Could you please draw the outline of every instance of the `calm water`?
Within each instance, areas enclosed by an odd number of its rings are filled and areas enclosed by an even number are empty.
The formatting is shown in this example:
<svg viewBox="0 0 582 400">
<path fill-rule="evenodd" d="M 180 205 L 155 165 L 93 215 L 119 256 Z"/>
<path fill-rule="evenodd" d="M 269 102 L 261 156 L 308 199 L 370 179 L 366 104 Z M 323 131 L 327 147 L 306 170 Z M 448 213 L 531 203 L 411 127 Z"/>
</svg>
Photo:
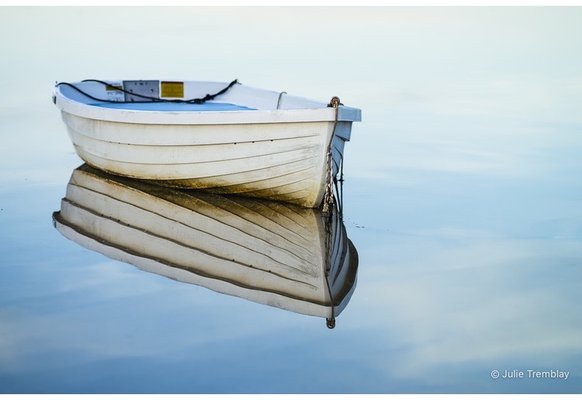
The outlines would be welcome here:
<svg viewBox="0 0 582 400">
<path fill-rule="evenodd" d="M 127 393 L 366 392 L 381 393 L 426 392 L 523 393 L 582 392 L 582 117 L 582 10 L 565 8 L 261 9 L 0 9 L 0 77 L 0 252 L 0 393 Z M 326 329 L 324 320 L 254 303 L 149 273 L 84 248 L 62 236 L 52 225 L 51 214 L 59 209 L 70 175 L 79 164 L 50 96 L 54 80 L 157 77 L 232 80 L 324 100 L 333 95 L 363 110 L 364 122 L 354 125 L 352 141 L 346 146 L 345 225 L 360 260 L 356 290 L 333 331 Z M 528 376 L 528 370 L 567 373 L 569 378 Z M 502 376 L 492 379 L 494 369 Z"/>
</svg>

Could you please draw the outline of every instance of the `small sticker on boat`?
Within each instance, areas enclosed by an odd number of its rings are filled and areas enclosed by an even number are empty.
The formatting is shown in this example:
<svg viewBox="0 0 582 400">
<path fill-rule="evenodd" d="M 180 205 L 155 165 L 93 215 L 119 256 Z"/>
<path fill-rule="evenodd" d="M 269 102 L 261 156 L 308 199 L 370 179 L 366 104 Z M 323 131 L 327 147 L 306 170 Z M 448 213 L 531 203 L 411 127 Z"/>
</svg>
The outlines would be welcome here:
<svg viewBox="0 0 582 400">
<path fill-rule="evenodd" d="M 161 81 L 161 97 L 168 98 L 184 98 L 184 83 L 175 81 Z"/>
<path fill-rule="evenodd" d="M 122 87 L 121 84 L 109 84 L 107 85 L 106 86 L 106 90 L 109 91 L 122 91 Z"/>
<path fill-rule="evenodd" d="M 124 99 L 124 94 L 122 91 L 123 87 L 122 82 L 116 81 L 114 82 L 109 82 L 105 87 L 107 99 L 111 101 L 123 101 Z"/>
<path fill-rule="evenodd" d="M 123 87 L 125 91 L 125 101 L 132 102 L 144 102 L 157 100 L 159 97 L 159 86 L 160 82 L 157 80 L 124 80 L 123 83 Z"/>
</svg>

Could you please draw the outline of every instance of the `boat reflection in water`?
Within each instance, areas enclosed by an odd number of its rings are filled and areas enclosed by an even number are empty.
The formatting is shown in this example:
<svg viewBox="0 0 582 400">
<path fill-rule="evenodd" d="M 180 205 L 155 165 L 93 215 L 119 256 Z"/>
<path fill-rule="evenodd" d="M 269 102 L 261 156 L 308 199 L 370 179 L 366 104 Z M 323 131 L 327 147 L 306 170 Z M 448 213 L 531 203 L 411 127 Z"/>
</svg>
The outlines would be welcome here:
<svg viewBox="0 0 582 400">
<path fill-rule="evenodd" d="M 276 202 L 167 188 L 136 180 L 114 176 L 84 165 L 73 171 L 60 211 L 53 214 L 54 226 L 68 239 L 111 258 L 132 264 L 143 270 L 184 282 L 202 286 L 223 293 L 299 313 L 326 318 L 328 328 L 335 327 L 335 318 L 346 306 L 355 288 L 358 259 L 357 251 L 347 237 L 345 228 L 337 211 L 326 214 L 319 211 Z"/>
</svg>

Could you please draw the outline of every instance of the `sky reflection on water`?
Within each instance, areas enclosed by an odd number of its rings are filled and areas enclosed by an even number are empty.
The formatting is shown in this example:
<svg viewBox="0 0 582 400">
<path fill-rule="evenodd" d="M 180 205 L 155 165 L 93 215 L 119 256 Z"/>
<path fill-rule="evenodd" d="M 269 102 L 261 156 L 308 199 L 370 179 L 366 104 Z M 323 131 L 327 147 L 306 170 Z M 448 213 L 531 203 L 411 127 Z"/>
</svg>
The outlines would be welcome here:
<svg viewBox="0 0 582 400">
<path fill-rule="evenodd" d="M 0 393 L 222 392 L 371 393 L 429 392 L 532 393 L 582 391 L 582 186 L 582 114 L 578 111 L 582 100 L 582 13 L 580 9 L 486 8 L 463 9 L 389 8 L 380 10 L 270 9 L 115 10 L 26 9 L 2 9 L 0 35 L 19 39 L 0 41 L 3 62 L 0 86 L 16 99 L 0 98 L 0 238 L 2 257 L 0 272 Z M 82 163 L 75 155 L 50 96 L 53 81 L 138 75 L 228 80 L 235 77 L 248 84 L 323 99 L 339 93 L 344 103 L 363 108 L 363 122 L 354 126 L 352 141 L 346 147 L 345 226 L 360 255 L 357 289 L 334 330 L 327 330 L 321 320 L 256 304 L 144 272 L 85 249 L 63 238 L 51 225 L 51 212 L 58 210 L 72 171 Z M 571 372 L 568 380 L 536 379 L 491 379 L 493 370 L 559 369 Z M 125 59 L 111 59 L 111 40 L 131 53 Z M 180 62 L 167 62 L 191 49 L 193 39 L 199 53 Z M 310 23 L 297 33 L 292 15 Z M 146 49 L 162 49 L 162 58 L 152 61 Z M 330 41 L 325 33 L 336 30 L 344 41 Z M 88 33 L 108 21 L 100 36 Z M 254 21 L 243 30 L 241 15 Z M 240 38 L 234 49 L 230 42 L 234 35 Z M 128 13 L 139 14 L 140 18 L 128 20 Z M 213 40 L 194 40 L 205 34 Z"/>
</svg>

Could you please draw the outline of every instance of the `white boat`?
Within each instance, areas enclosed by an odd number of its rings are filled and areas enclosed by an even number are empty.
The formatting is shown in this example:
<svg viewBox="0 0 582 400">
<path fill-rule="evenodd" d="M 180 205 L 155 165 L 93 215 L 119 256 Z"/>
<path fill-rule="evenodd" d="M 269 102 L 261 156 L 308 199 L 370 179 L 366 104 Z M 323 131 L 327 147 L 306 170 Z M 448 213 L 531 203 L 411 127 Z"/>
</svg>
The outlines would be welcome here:
<svg viewBox="0 0 582 400">
<path fill-rule="evenodd" d="M 329 328 L 335 326 L 335 318 L 346 306 L 355 288 L 359 255 L 348 237 L 337 211 L 333 209 L 329 213 L 278 202 L 169 188 L 138 180 L 115 176 L 85 165 L 73 171 L 60 211 L 53 214 L 53 221 L 61 234 L 86 248 L 99 252 L 111 258 L 132 264 L 143 270 L 249 300 L 299 313 L 326 318 Z"/>
<path fill-rule="evenodd" d="M 285 92 L 271 91 L 249 87 L 234 81 L 230 83 L 189 81 L 138 80 L 106 81 L 88 80 L 74 83 L 62 82 L 56 85 L 53 99 L 60 110 L 76 152 L 87 164 L 116 175 L 157 181 L 168 186 L 203 189 L 218 193 L 234 193 L 289 202 L 305 207 L 320 207 L 323 198 L 330 195 L 331 183 L 341 167 L 345 142 L 350 139 L 352 122 L 361 120 L 361 110 L 344 106 L 334 97 L 329 104 L 289 95 Z"/>
</svg>

